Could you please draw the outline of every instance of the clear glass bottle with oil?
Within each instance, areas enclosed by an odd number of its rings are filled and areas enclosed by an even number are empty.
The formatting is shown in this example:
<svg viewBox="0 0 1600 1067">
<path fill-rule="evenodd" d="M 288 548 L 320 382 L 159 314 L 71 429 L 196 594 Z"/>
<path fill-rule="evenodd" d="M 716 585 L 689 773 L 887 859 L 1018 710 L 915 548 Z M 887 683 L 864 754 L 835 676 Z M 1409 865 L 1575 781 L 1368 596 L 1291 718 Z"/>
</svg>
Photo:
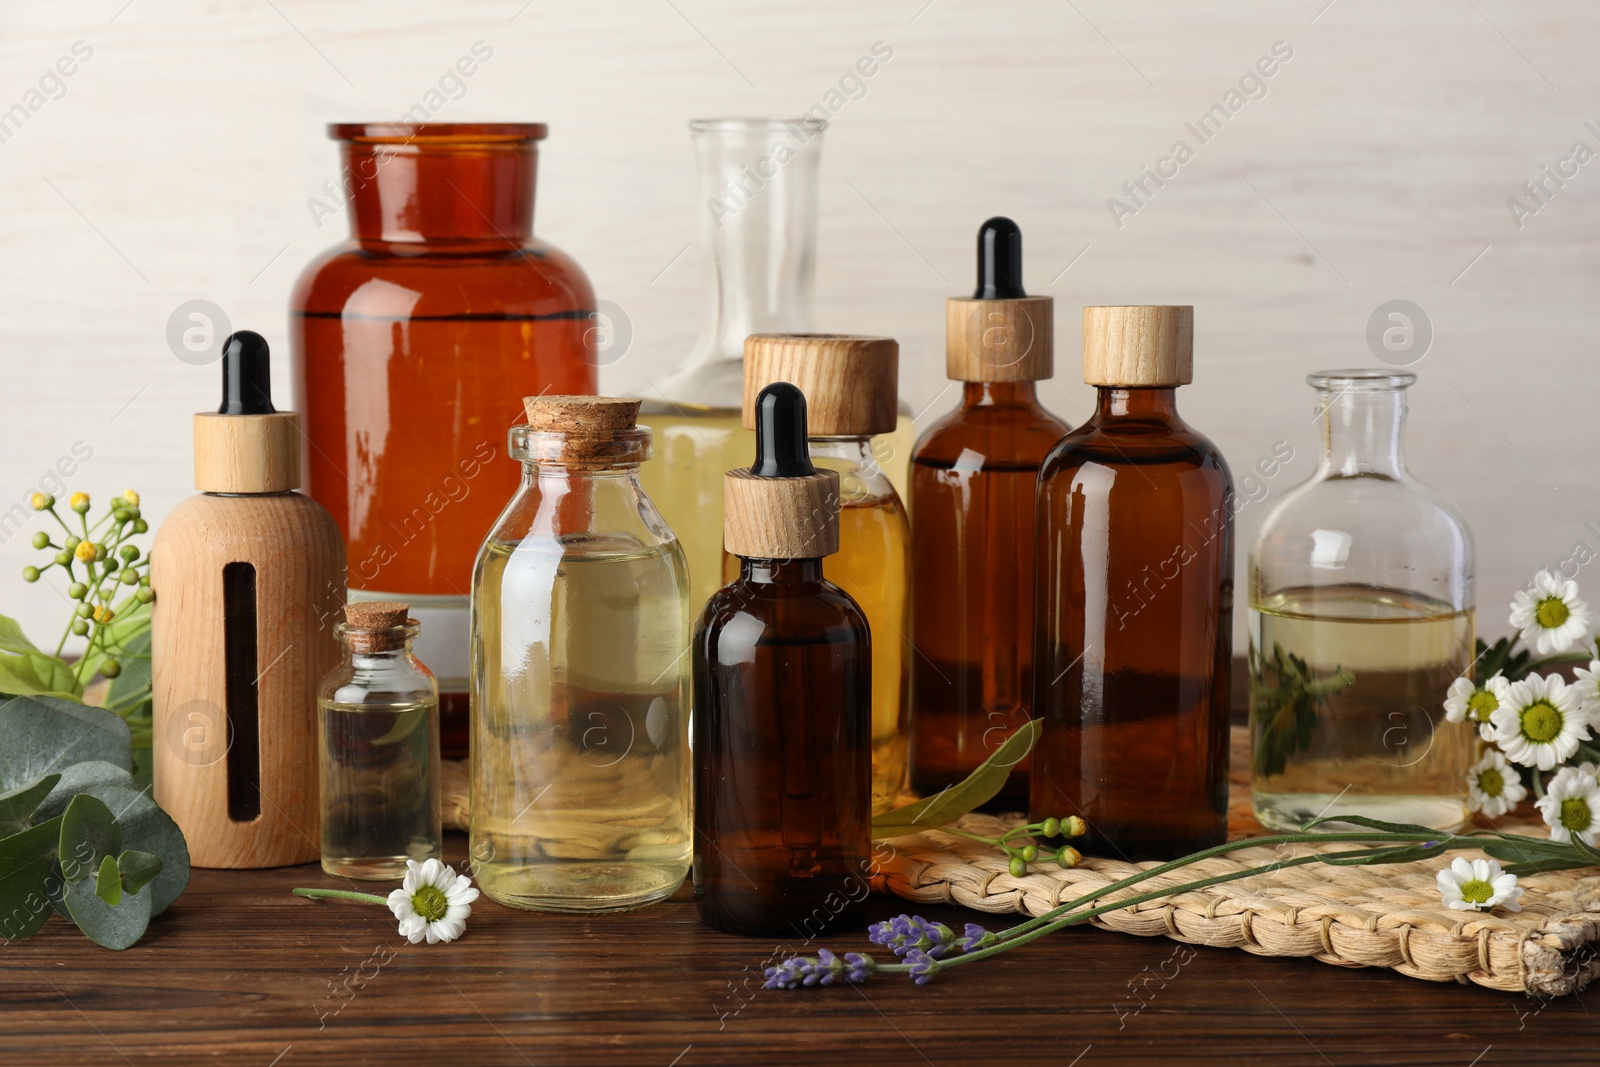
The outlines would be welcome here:
<svg viewBox="0 0 1600 1067">
<path fill-rule="evenodd" d="M 479 886 L 492 900 L 534 910 L 589 912 L 635 908 L 672 895 L 690 867 L 689 616 L 686 564 L 678 542 L 640 486 L 639 467 L 649 453 L 650 431 L 635 425 L 639 400 L 543 396 L 527 400 L 528 424 L 511 430 L 511 451 L 524 465 L 522 485 L 480 550 L 473 583 L 471 857 Z"/>
<path fill-rule="evenodd" d="M 839 552 L 826 561 L 827 578 L 848 593 L 869 619 L 872 643 L 872 810 L 892 807 L 907 785 L 910 735 L 910 639 L 911 532 L 906 507 L 874 455 L 875 442 L 896 428 L 898 344 L 891 338 L 819 334 L 766 334 L 747 338 L 745 364 L 745 425 L 754 427 L 756 397 L 765 386 L 780 381 L 795 384 L 807 398 L 810 461 L 839 475 Z M 735 555 L 726 557 L 724 576 L 733 581 L 741 565 Z"/>
<path fill-rule="evenodd" d="M 1453 830 L 1468 820 L 1462 785 L 1475 750 L 1470 726 L 1444 721 L 1442 695 L 1456 677 L 1471 677 L 1474 644 L 1473 541 L 1463 517 L 1449 501 L 1408 473 L 1402 450 L 1407 391 L 1417 376 L 1389 370 L 1341 370 L 1311 374 L 1323 439 L 1322 460 L 1310 480 L 1289 490 L 1267 514 L 1250 558 L 1249 662 L 1253 808 L 1258 821 L 1274 829 L 1295 830 L 1312 817 L 1350 814 Z"/>
<path fill-rule="evenodd" d="M 319 725 L 318 736 L 322 868 L 331 875 L 360 879 L 399 879 L 407 872 L 406 860 L 422 861 L 442 855 L 438 682 L 411 650 L 420 628 L 403 603 L 371 600 L 346 606 L 346 621 L 334 627 L 345 651 L 342 663 L 323 679 L 318 692 Z"/>
</svg>

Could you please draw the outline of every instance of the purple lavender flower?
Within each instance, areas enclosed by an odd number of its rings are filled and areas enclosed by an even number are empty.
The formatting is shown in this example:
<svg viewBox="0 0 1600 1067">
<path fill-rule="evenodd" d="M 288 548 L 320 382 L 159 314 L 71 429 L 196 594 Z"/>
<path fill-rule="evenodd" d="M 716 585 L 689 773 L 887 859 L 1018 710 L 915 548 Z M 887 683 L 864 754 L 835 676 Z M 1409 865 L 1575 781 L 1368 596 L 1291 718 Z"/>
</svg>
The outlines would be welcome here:
<svg viewBox="0 0 1600 1067">
<path fill-rule="evenodd" d="M 958 945 L 954 931 L 940 923 L 930 923 L 921 917 L 903 915 L 875 924 L 869 928 L 869 939 L 874 943 L 888 947 L 898 956 L 906 957 L 912 951 L 924 952 L 936 961 Z"/>
<path fill-rule="evenodd" d="M 942 966 L 937 959 L 930 953 L 919 949 L 913 948 L 906 953 L 904 959 L 910 966 L 909 974 L 917 985 L 925 985 L 938 973 Z"/>
<path fill-rule="evenodd" d="M 765 969 L 763 989 L 792 989 L 817 985 L 827 986 L 836 982 L 857 983 L 865 981 L 875 969 L 875 963 L 867 954 L 849 953 L 842 959 L 828 949 L 819 949 L 816 957 L 791 957 L 779 964 Z"/>
<path fill-rule="evenodd" d="M 964 936 L 956 941 L 956 946 L 963 952 L 972 952 L 996 943 L 998 939 L 996 935 L 977 924 L 968 922 L 965 926 Z"/>
</svg>

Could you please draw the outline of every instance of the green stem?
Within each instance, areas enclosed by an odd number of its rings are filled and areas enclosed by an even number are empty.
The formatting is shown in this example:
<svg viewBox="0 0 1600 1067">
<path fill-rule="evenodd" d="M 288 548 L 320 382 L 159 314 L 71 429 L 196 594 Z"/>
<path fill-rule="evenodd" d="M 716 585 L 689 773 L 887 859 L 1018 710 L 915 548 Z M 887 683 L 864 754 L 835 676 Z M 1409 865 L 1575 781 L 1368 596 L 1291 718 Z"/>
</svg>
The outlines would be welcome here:
<svg viewBox="0 0 1600 1067">
<path fill-rule="evenodd" d="M 387 899 L 381 896 L 344 890 L 308 888 L 294 888 L 292 894 L 313 899 L 328 898 L 352 900 L 367 903 L 386 905 Z"/>
<path fill-rule="evenodd" d="M 1586 652 L 1569 652 L 1556 654 L 1531 661 L 1527 666 L 1528 673 L 1533 673 L 1540 668 L 1554 666 L 1577 663 L 1586 663 L 1595 657 Z"/>
</svg>

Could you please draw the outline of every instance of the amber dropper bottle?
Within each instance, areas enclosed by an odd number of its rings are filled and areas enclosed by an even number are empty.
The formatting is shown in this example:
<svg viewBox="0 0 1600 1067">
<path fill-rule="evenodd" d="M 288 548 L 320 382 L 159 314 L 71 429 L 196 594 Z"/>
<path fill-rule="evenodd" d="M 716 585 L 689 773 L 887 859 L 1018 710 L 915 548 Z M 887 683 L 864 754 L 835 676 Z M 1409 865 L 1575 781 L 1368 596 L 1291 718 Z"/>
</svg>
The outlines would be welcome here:
<svg viewBox="0 0 1600 1067">
<path fill-rule="evenodd" d="M 947 377 L 963 384 L 960 405 L 924 432 L 911 459 L 910 500 L 913 533 L 912 660 L 912 788 L 926 797 L 960 781 L 1029 718 L 1033 695 L 1035 495 L 1039 469 L 1049 451 L 1071 428 L 1039 405 L 1035 383 L 1053 375 L 1053 298 L 1027 295 L 1022 284 L 1022 232 L 1011 219 L 987 219 L 977 234 L 978 285 L 972 297 L 947 301 Z M 1013 812 L 1028 809 L 1027 762 L 1016 767 L 987 810 Z"/>
<path fill-rule="evenodd" d="M 889 337 L 818 334 L 755 334 L 745 340 L 744 423 L 754 429 L 756 395 L 768 384 L 784 380 L 798 386 L 807 401 L 810 460 L 839 474 L 839 552 L 829 563 L 828 575 L 857 602 L 868 618 L 872 634 L 872 800 L 874 812 L 895 806 L 907 784 L 910 742 L 909 663 L 910 523 L 903 503 L 880 463 L 894 458 L 877 449 L 888 444 L 882 436 L 896 429 L 899 344 Z"/>
<path fill-rule="evenodd" d="M 1093 418 L 1058 443 L 1041 470 L 1039 487 L 1038 598 L 1034 714 L 1046 723 L 1032 766 L 1031 809 L 1036 818 L 1072 813 L 1088 820 L 1085 852 L 1131 859 L 1170 859 L 1226 840 L 1233 579 L 1233 495 L 1231 475 L 1218 448 L 1180 419 L 1175 388 L 1192 380 L 1192 307 L 1085 307 L 1083 325 L 1084 378 L 1099 391 Z"/>
<path fill-rule="evenodd" d="M 822 558 L 839 550 L 839 479 L 836 472 L 815 469 L 806 450 L 806 400 L 796 386 L 780 381 L 763 389 L 755 402 L 757 454 L 753 467 L 727 472 L 725 483 L 725 546 L 740 559 L 739 576 L 710 597 L 693 639 L 695 787 L 694 888 L 700 916 L 710 926 L 739 935 L 808 938 L 858 924 L 870 886 L 870 633 L 866 617 L 848 594 L 823 578 Z"/>
</svg>

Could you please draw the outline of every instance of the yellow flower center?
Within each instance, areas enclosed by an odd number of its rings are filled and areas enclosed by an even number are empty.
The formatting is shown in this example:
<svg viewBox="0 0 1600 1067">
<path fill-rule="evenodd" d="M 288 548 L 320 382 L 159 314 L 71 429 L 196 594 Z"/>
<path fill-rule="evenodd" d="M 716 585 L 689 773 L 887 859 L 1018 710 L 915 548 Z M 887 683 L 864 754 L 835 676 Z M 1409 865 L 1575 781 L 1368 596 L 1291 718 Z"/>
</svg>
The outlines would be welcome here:
<svg viewBox="0 0 1600 1067">
<path fill-rule="evenodd" d="M 432 885 L 425 885 L 412 894 L 412 903 L 416 913 L 429 922 L 437 921 L 445 917 L 448 907 L 448 902 L 444 892 Z"/>
<path fill-rule="evenodd" d="M 1588 802 L 1581 798 L 1569 798 L 1562 801 L 1559 818 L 1562 826 L 1570 831 L 1578 832 L 1587 831 L 1592 821 L 1592 811 Z"/>
<path fill-rule="evenodd" d="M 1494 892 L 1491 883 L 1480 879 L 1472 879 L 1463 883 L 1460 889 L 1462 900 L 1475 905 L 1485 905 L 1492 897 Z"/>
<path fill-rule="evenodd" d="M 1530 705 L 1522 711 L 1520 719 L 1522 737 L 1534 743 L 1550 743 L 1560 735 L 1564 720 L 1562 713 L 1546 700 L 1540 700 Z"/>
<path fill-rule="evenodd" d="M 1489 723 L 1493 711 L 1498 709 L 1499 703 L 1494 694 L 1485 689 L 1479 689 L 1472 694 L 1467 703 L 1468 713 L 1473 720 L 1478 723 Z"/>
<path fill-rule="evenodd" d="M 1567 622 L 1570 612 L 1566 604 L 1558 597 L 1546 597 L 1537 604 L 1534 615 L 1537 622 L 1543 629 L 1554 629 L 1558 628 Z"/>
<path fill-rule="evenodd" d="M 1480 772 L 1478 779 L 1478 785 L 1481 792 L 1490 797 L 1498 797 L 1502 795 L 1505 785 L 1503 775 L 1498 769 L 1490 768 Z"/>
</svg>

